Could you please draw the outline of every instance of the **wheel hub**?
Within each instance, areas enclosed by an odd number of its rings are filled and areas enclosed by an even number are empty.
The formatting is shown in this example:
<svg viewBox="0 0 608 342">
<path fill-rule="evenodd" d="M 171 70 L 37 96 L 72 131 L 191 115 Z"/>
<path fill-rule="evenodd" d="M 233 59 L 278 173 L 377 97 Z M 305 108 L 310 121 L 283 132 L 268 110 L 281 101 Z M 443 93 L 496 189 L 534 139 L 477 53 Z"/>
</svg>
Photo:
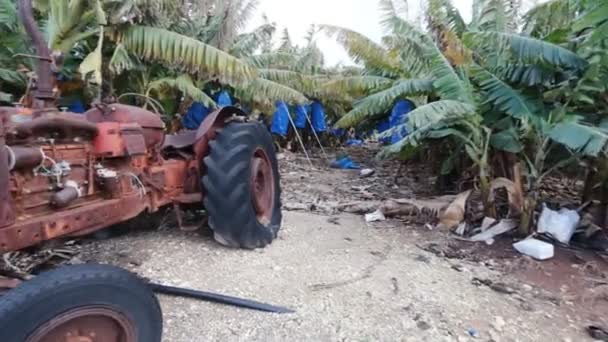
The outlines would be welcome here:
<svg viewBox="0 0 608 342">
<path fill-rule="evenodd" d="M 274 186 L 274 176 L 271 162 L 266 152 L 263 149 L 259 148 L 253 152 L 251 163 L 251 183 L 252 200 L 257 219 L 261 223 L 265 225 L 270 223 L 272 216 L 275 192 Z"/>
<path fill-rule="evenodd" d="M 27 339 L 27 342 L 137 342 L 137 337 L 136 330 L 132 323 L 124 314 L 103 306 L 90 306 L 74 309 L 59 315 L 41 326 Z"/>
</svg>

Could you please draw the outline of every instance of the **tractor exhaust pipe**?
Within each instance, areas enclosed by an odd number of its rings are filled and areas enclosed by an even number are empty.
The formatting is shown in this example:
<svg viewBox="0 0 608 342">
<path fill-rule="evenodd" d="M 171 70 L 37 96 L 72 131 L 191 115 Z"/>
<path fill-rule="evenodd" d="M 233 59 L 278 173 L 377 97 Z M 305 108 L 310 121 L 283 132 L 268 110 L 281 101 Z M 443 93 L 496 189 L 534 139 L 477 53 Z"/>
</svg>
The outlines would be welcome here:
<svg viewBox="0 0 608 342">
<path fill-rule="evenodd" d="M 35 20 L 33 14 L 32 0 L 19 0 L 18 7 L 20 19 L 27 33 L 33 42 L 37 55 L 37 66 L 36 70 L 37 80 L 33 94 L 34 99 L 33 104 L 33 109 L 41 109 L 54 107 L 53 82 L 52 63 L 51 53 Z"/>
<path fill-rule="evenodd" d="M 9 119 L 7 113 L 0 111 L 0 227 L 8 226 L 14 222 L 14 214 L 12 208 L 9 185 L 9 158 L 8 151 L 5 147 L 5 121 Z"/>
</svg>

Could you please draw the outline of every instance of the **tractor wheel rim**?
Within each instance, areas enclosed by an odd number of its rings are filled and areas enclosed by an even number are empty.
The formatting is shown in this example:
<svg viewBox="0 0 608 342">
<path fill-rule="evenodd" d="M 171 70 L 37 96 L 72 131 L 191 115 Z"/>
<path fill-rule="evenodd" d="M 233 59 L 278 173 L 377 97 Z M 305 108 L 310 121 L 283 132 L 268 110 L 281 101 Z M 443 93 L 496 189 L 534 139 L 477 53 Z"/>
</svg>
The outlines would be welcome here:
<svg viewBox="0 0 608 342">
<path fill-rule="evenodd" d="M 137 342 L 137 336 L 136 329 L 131 321 L 124 314 L 103 306 L 87 306 L 80 308 L 74 309 L 59 315 L 37 328 L 30 336 L 26 342 Z"/>
<path fill-rule="evenodd" d="M 266 152 L 262 149 L 258 148 L 253 152 L 251 163 L 251 182 L 252 200 L 257 220 L 262 224 L 266 225 L 271 222 L 273 209 L 274 197 L 274 176 L 271 162 Z"/>
</svg>

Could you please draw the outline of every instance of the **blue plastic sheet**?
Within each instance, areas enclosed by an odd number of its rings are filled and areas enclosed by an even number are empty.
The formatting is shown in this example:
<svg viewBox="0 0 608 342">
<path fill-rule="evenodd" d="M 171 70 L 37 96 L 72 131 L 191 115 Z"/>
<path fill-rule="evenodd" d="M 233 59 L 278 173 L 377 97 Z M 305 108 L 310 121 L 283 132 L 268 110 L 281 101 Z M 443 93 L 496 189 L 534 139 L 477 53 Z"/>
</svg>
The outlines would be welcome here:
<svg viewBox="0 0 608 342">
<path fill-rule="evenodd" d="M 408 118 L 408 114 L 414 109 L 414 105 L 411 101 L 407 100 L 398 100 L 395 104 L 392 110 L 389 120 L 391 128 L 401 125 L 407 122 Z M 390 138 L 390 143 L 393 144 L 398 142 L 404 138 L 408 135 L 408 130 L 404 127 L 399 130 L 394 132 Z"/>
<path fill-rule="evenodd" d="M 378 121 L 377 127 L 378 133 L 381 133 L 389 129 L 390 128 L 390 124 L 389 119 L 385 119 L 379 122 Z"/>
<path fill-rule="evenodd" d="M 271 133 L 276 134 L 283 136 L 287 136 L 289 121 L 289 111 L 287 105 L 282 101 L 277 101 L 275 105 L 276 106 L 276 110 L 273 116 L 271 124 Z"/>
<path fill-rule="evenodd" d="M 363 140 L 357 139 L 350 139 L 345 142 L 346 146 L 359 146 L 363 145 Z"/>
<path fill-rule="evenodd" d="M 378 131 L 378 133 L 382 133 L 390 129 L 390 122 L 388 118 L 378 122 L 378 123 L 376 127 Z M 388 144 L 390 142 L 391 138 L 390 137 L 380 138 L 380 142 L 384 144 Z"/>
<path fill-rule="evenodd" d="M 308 119 L 307 120 L 308 113 L 306 109 L 306 106 L 302 105 L 298 105 L 296 106 L 295 107 L 295 115 L 294 124 L 296 128 L 306 128 L 307 123 Z"/>
<path fill-rule="evenodd" d="M 353 161 L 347 156 L 344 156 L 344 157 L 335 160 L 329 165 L 333 168 L 342 169 L 360 169 L 360 166 Z"/>
<path fill-rule="evenodd" d="M 85 108 L 84 104 L 78 99 L 75 99 L 68 104 L 67 109 L 68 112 L 77 113 L 83 113 L 86 111 Z"/>
<path fill-rule="evenodd" d="M 325 113 L 322 104 L 318 101 L 314 101 L 311 106 L 311 116 L 312 126 L 315 132 L 323 132 L 327 130 L 326 119 Z"/>
<path fill-rule="evenodd" d="M 199 102 L 194 102 L 188 110 L 182 119 L 182 123 L 183 127 L 187 129 L 194 130 L 198 128 L 202 122 L 211 111 L 211 109 L 207 107 L 203 104 Z"/>
<path fill-rule="evenodd" d="M 217 94 L 216 98 L 216 102 L 218 106 L 220 108 L 233 105 L 233 102 L 230 95 L 227 91 L 223 90 Z"/>
<path fill-rule="evenodd" d="M 346 132 L 345 129 L 341 128 L 335 128 L 331 130 L 331 134 L 337 137 L 341 137 L 345 135 Z"/>
<path fill-rule="evenodd" d="M 182 124 L 184 128 L 193 130 L 198 128 L 203 121 L 206 117 L 212 110 L 212 109 L 199 102 L 194 102 L 182 119 Z M 227 91 L 223 90 L 215 94 L 215 100 L 219 108 L 227 106 L 231 106 L 233 103 L 230 95 Z"/>
</svg>

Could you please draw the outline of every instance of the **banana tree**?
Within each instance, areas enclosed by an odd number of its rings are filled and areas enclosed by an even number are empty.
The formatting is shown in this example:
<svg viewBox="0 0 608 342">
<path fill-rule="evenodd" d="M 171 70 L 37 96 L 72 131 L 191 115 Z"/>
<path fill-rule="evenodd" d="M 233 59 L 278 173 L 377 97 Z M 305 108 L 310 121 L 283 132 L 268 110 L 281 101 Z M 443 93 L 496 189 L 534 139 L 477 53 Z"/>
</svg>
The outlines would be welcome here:
<svg viewBox="0 0 608 342">
<path fill-rule="evenodd" d="M 23 60 L 15 58 L 17 54 L 29 54 L 31 52 L 28 46 L 25 42 L 25 34 L 18 21 L 16 2 L 13 0 L 0 0 L 0 102 L 7 103 L 12 103 L 15 99 L 14 94 L 22 93 L 25 89 L 27 84 L 27 72 L 33 69 L 29 60 Z"/>
<path fill-rule="evenodd" d="M 437 101 L 420 106 L 409 114 L 409 122 L 405 124 L 411 134 L 382 153 L 399 153 L 417 146 L 426 138 L 450 138 L 465 143 L 452 146 L 463 146 L 467 155 L 479 168 L 480 186 L 486 196 L 487 180 L 491 175 L 487 168 L 488 154 L 493 150 L 504 150 L 528 160 L 529 188 L 534 186 L 542 176 L 566 163 L 546 167 L 543 162 L 553 145 L 563 145 L 576 156 L 601 152 L 604 147 L 604 131 L 570 115 L 551 115 L 556 112 L 572 113 L 572 103 L 555 102 L 550 105 L 542 101 L 550 95 L 563 96 L 567 92 L 578 94 L 579 102 L 585 99 L 583 91 L 591 91 L 592 87 L 585 87 L 593 73 L 590 61 L 569 49 L 571 44 L 556 40 L 557 34 L 548 34 L 552 39 L 544 39 L 517 32 L 520 15 L 509 1 L 474 1 L 473 21 L 467 24 L 448 0 L 430 0 L 427 12 L 427 32 L 420 30 L 400 17 L 392 1 L 384 0 L 380 3 L 385 14 L 382 22 L 388 33 L 380 45 L 353 31 L 328 26 L 327 31 L 343 44 L 351 57 L 365 66 L 365 75 L 332 81 L 331 86 L 359 97 L 353 104 L 353 109 L 336 124 L 340 127 L 352 127 L 387 111 L 396 99 L 426 94 Z M 467 113 L 473 114 L 454 120 L 455 108 L 468 108 Z M 482 132 L 485 139 L 465 140 L 472 132 Z M 541 30 L 536 23 L 536 28 L 526 27 L 533 31 L 553 32 L 558 29 Z M 526 152 L 534 150 L 533 158 L 528 158 Z M 595 149 L 589 150 L 585 144 L 591 144 Z M 444 101 L 453 101 L 448 105 L 440 105 Z M 580 141 L 571 140 L 573 136 L 580 137 Z M 590 35 L 598 39 L 593 31 Z M 532 136 L 537 139 L 525 139 Z"/>
</svg>

